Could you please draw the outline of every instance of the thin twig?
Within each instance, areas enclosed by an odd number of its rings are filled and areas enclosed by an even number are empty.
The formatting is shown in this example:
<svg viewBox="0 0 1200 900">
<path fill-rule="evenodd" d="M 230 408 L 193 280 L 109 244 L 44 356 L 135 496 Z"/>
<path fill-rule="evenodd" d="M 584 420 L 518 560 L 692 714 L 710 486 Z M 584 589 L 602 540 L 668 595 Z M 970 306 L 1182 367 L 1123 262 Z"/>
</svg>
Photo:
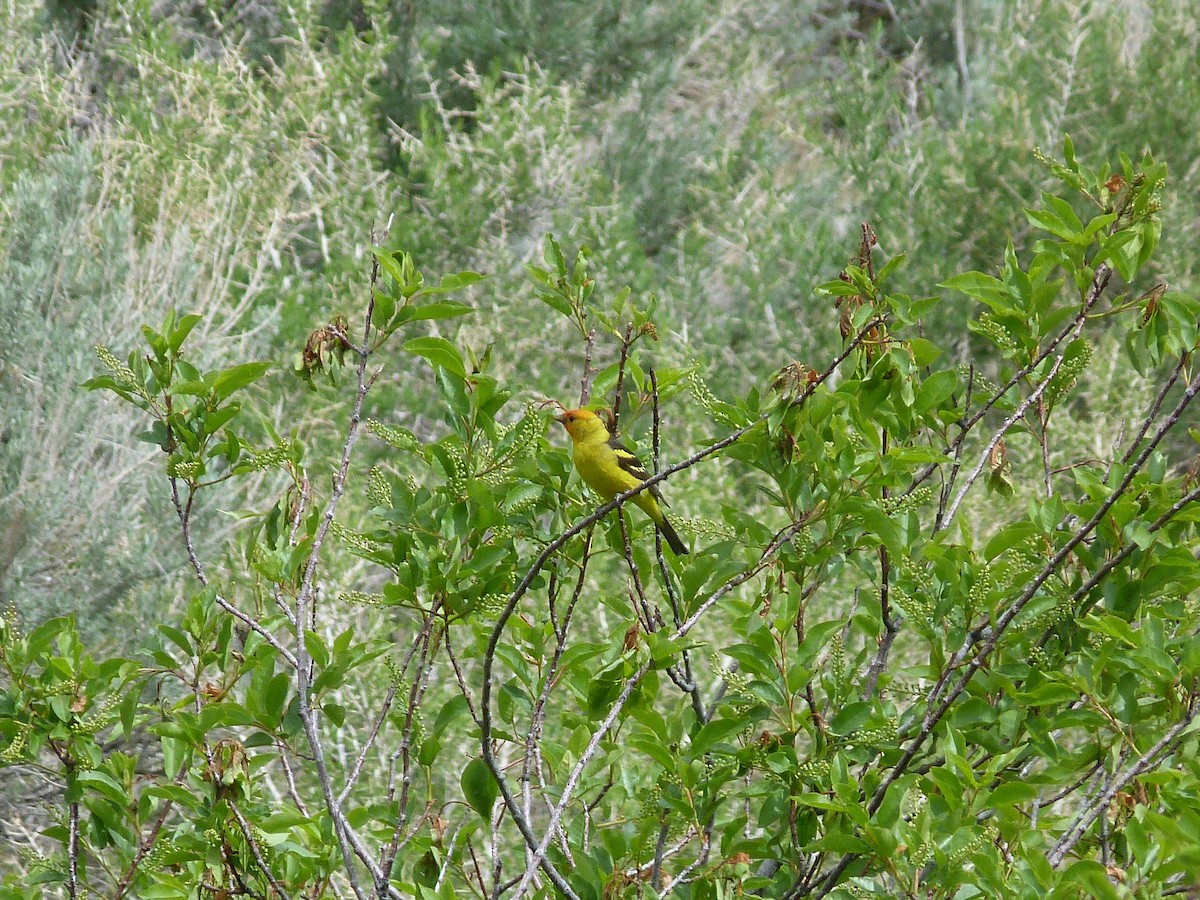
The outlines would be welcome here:
<svg viewBox="0 0 1200 900">
<path fill-rule="evenodd" d="M 611 432 L 616 434 L 618 429 L 622 398 L 624 380 L 629 351 L 634 340 L 634 327 L 631 322 L 627 327 L 622 341 L 616 382 L 611 414 Z"/>
<path fill-rule="evenodd" d="M 449 618 L 445 614 L 443 609 L 444 618 L 442 635 L 449 660 L 461 692 L 466 702 L 469 714 L 473 721 L 478 725 L 479 717 L 469 687 L 451 643 L 451 634 Z"/>
<path fill-rule="evenodd" d="M 663 887 L 662 896 L 668 896 L 679 887 L 695 880 L 696 876 L 692 874 L 695 870 L 707 865 L 712 846 L 712 832 L 713 828 L 711 819 L 706 825 L 701 837 L 701 855 L 682 869 Z"/>
<path fill-rule="evenodd" d="M 1039 428 L 1037 438 L 1040 446 L 1042 462 L 1045 495 L 1048 499 L 1053 496 L 1052 473 L 1050 464 L 1048 435 L 1049 411 L 1044 395 L 1038 399 L 1037 407 Z"/>
<path fill-rule="evenodd" d="M 73 802 L 69 804 L 68 863 L 68 896 L 73 900 L 79 897 L 78 869 L 79 849 L 79 802 Z"/>
<path fill-rule="evenodd" d="M 968 476 L 949 508 L 942 524 L 945 528 L 953 518 L 959 506 L 991 457 L 992 452 L 1013 425 L 1022 418 L 1030 407 L 1040 399 L 1066 358 L 1064 354 L 1057 357 L 1049 372 L 1032 392 L 1002 424 L 992 436 L 981 454 L 977 463 Z"/>
<path fill-rule="evenodd" d="M 1176 383 L 1190 359 L 1190 354 L 1184 353 L 1180 357 L 1171 374 L 1156 396 L 1148 413 L 1144 418 L 1138 433 L 1131 442 L 1121 458 L 1122 464 L 1127 463 L 1137 449 L 1158 414 L 1167 395 Z"/>
<path fill-rule="evenodd" d="M 376 716 L 371 729 L 346 779 L 346 783 L 337 798 L 337 804 L 342 805 L 357 782 L 361 774 L 366 758 L 378 737 L 381 728 L 389 712 L 396 693 L 396 685 L 391 683 L 386 693 L 379 712 Z"/>
<path fill-rule="evenodd" d="M 661 531 L 655 528 L 655 547 L 657 564 L 672 613 L 673 624 L 678 627 L 682 620 L 680 599 L 674 585 L 671 572 L 664 555 Z M 711 711 L 706 711 L 700 687 L 692 668 L 690 651 L 684 648 L 681 654 L 683 669 L 683 685 L 690 697 L 693 710 L 701 725 L 706 724 L 711 716 Z M 661 432 L 661 419 L 657 378 L 653 366 L 647 369 L 651 388 L 652 426 L 652 472 L 657 472 L 660 464 Z"/>
<path fill-rule="evenodd" d="M 330 814 L 350 885 L 356 896 L 363 900 L 367 897 L 359 883 L 354 863 L 355 853 L 349 825 L 335 796 L 314 711 L 311 706 L 310 691 L 313 678 L 312 661 L 308 652 L 305 630 L 315 612 L 314 585 L 322 547 L 331 527 L 346 484 L 350 461 L 358 437 L 364 399 L 375 378 L 367 379 L 366 372 L 371 350 L 371 321 L 373 313 L 379 272 L 378 259 L 373 259 L 371 272 L 369 297 L 364 321 L 362 343 L 355 349 L 359 359 L 356 368 L 357 389 L 339 466 L 334 475 L 331 494 L 313 540 L 296 600 L 297 644 L 297 692 L 300 719 L 311 751 L 326 808 Z M 368 858 L 363 861 L 374 867 L 373 861 Z"/>
<path fill-rule="evenodd" d="M 863 695 L 864 700 L 869 701 L 873 698 L 878 684 L 878 680 L 885 666 L 893 644 L 900 631 L 901 619 L 898 615 L 893 615 L 888 597 L 889 592 L 890 564 L 886 548 L 881 546 L 879 552 L 881 567 L 881 600 L 882 618 L 885 631 L 879 642 L 876 654 L 868 670 Z"/>
<path fill-rule="evenodd" d="M 401 789 L 397 804 L 397 815 L 390 844 L 380 856 L 380 871 L 375 878 L 377 896 L 384 896 L 398 852 L 409 840 L 402 836 L 408 822 L 408 800 L 412 782 L 411 757 L 413 730 L 417 712 L 429 680 L 432 669 L 432 655 L 430 649 L 433 627 L 438 608 L 436 603 L 427 616 L 420 635 L 417 640 L 420 646 L 418 670 L 410 687 L 400 745 L 396 752 L 401 758 Z M 392 792 L 391 786 L 388 793 L 390 800 Z"/>
<path fill-rule="evenodd" d="M 140 841 L 136 852 L 128 867 L 117 885 L 113 895 L 114 900 L 121 900 L 132 885 L 140 865 L 146 856 L 150 853 L 165 822 L 174 806 L 174 801 L 169 799 L 164 801 L 163 806 L 155 818 L 149 833 Z M 177 786 L 182 783 L 190 767 L 190 761 L 185 760 L 177 772 L 172 783 Z"/>
<path fill-rule="evenodd" d="M 880 640 L 876 655 L 868 670 L 863 698 L 868 701 L 873 698 L 879 678 L 884 668 L 892 646 L 899 632 L 901 622 L 899 616 L 893 616 L 890 600 L 891 565 L 887 547 L 881 543 L 878 552 L 880 563 L 880 593 L 881 617 L 884 628 L 884 635 Z M 885 428 L 882 432 L 881 457 L 885 457 L 888 452 L 888 433 Z M 886 504 L 890 492 L 885 485 L 882 491 L 882 501 Z"/>
<path fill-rule="evenodd" d="M 288 749 L 280 739 L 276 738 L 275 745 L 278 752 L 278 758 L 283 769 L 288 787 L 288 793 L 299 811 L 303 816 L 308 817 L 309 813 L 306 805 L 297 788 L 294 771 L 287 755 Z"/>
<path fill-rule="evenodd" d="M 944 476 L 942 485 L 939 491 L 939 502 L 934 521 L 933 531 L 935 535 L 942 529 L 946 508 L 952 494 L 954 486 L 961 468 L 964 443 L 961 439 L 954 443 L 953 458 L 949 474 Z M 968 369 L 967 385 L 964 395 L 964 415 L 969 408 L 975 377 L 975 368 L 972 362 Z M 915 484 L 903 493 L 906 495 L 914 489 Z"/>
<path fill-rule="evenodd" d="M 960 424 L 958 437 L 942 450 L 947 455 L 954 454 L 975 426 L 996 403 L 1000 402 L 1010 389 L 1036 369 L 1067 338 L 1074 338 L 1082 328 L 1092 308 L 1099 299 L 1111 279 L 1112 269 L 1107 263 L 1101 263 L 1096 269 L 1095 275 L 1083 302 L 1082 308 L 1062 330 L 1028 363 L 1013 374 L 975 413 Z M 914 491 L 940 467 L 942 463 L 932 463 L 915 476 L 904 495 Z"/>
<path fill-rule="evenodd" d="M 191 514 L 195 494 L 190 488 L 186 503 L 181 501 L 177 479 L 173 476 L 169 478 L 172 501 L 180 521 L 187 555 L 198 580 L 205 587 L 209 587 L 209 581 L 194 548 L 191 533 Z M 224 610 L 259 635 L 294 669 L 297 665 L 296 657 L 270 632 L 265 629 L 259 622 L 230 603 L 217 590 L 214 594 L 214 601 Z"/>
<path fill-rule="evenodd" d="M 660 813 L 661 821 L 649 878 L 650 887 L 657 892 L 661 890 L 662 865 L 670 829 L 668 814 L 664 811 Z"/>
<path fill-rule="evenodd" d="M 591 328 L 588 332 L 586 341 L 583 373 L 581 381 L 581 390 L 579 406 L 584 407 L 589 402 L 593 377 L 595 373 L 592 367 L 592 355 L 595 343 L 596 332 L 595 328 Z"/>
<path fill-rule="evenodd" d="M 633 595 L 635 611 L 640 609 L 643 625 L 648 633 L 657 630 L 655 619 L 640 576 L 640 570 L 634 558 L 630 532 L 623 509 L 618 511 L 618 521 L 623 543 L 623 551 L 631 576 L 634 588 Z"/>
<path fill-rule="evenodd" d="M 1082 603 L 1107 575 L 1139 548 L 1135 541 L 1128 541 L 1121 550 L 1110 558 L 1086 581 L 1073 593 L 1068 602 L 1073 607 Z M 1200 499 L 1200 486 L 1183 496 L 1148 527 L 1148 532 L 1152 534 L 1158 531 L 1185 507 Z M 1044 647 L 1054 629 L 1047 629 L 1038 642 L 1037 647 Z M 1084 603 L 1076 609 L 1076 619 L 1086 612 L 1091 604 Z"/>
<path fill-rule="evenodd" d="M 545 854 L 584 770 L 619 717 L 624 706 L 640 682 L 655 664 L 653 659 L 648 659 L 627 679 L 611 710 L 594 733 L 563 786 L 559 800 L 547 824 L 544 837 L 537 843 L 532 864 L 528 865 L 518 885 L 514 900 L 519 900 L 528 888 L 539 865 L 550 874 L 551 869 L 546 868 Z M 808 521 L 806 517 L 780 530 L 766 547 L 755 564 L 727 581 L 707 598 L 686 621 L 669 636 L 669 640 L 674 641 L 686 636 L 711 607 L 735 588 L 756 575 L 770 563 L 780 548 L 792 540 Z"/>
<path fill-rule="evenodd" d="M 1108 808 L 1114 798 L 1128 783 L 1156 766 L 1161 757 L 1169 753 L 1200 712 L 1200 706 L 1193 697 L 1184 717 L 1134 763 L 1110 780 L 1106 788 L 1081 810 L 1071 825 L 1047 855 L 1048 862 L 1054 867 L 1061 865 L 1067 855 L 1078 843 L 1090 827 Z"/>
<path fill-rule="evenodd" d="M 263 855 L 249 823 L 234 803 L 230 800 L 229 807 L 237 821 L 242 835 L 250 849 L 256 864 L 277 895 L 285 900 L 290 900 L 289 896 L 276 879 L 270 869 Z"/>
</svg>

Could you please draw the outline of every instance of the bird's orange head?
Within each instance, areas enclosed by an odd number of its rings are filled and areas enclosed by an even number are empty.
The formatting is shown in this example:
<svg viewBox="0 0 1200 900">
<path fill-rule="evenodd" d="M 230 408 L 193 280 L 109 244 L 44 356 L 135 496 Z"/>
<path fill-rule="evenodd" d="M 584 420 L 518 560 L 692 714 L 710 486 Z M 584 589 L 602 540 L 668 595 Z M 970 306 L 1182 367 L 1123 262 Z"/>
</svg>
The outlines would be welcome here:
<svg viewBox="0 0 1200 900">
<path fill-rule="evenodd" d="M 607 436 L 608 430 L 603 420 L 590 410 L 583 408 L 564 410 L 566 411 L 555 417 L 563 426 L 573 440 L 577 441 L 600 434 Z"/>
</svg>

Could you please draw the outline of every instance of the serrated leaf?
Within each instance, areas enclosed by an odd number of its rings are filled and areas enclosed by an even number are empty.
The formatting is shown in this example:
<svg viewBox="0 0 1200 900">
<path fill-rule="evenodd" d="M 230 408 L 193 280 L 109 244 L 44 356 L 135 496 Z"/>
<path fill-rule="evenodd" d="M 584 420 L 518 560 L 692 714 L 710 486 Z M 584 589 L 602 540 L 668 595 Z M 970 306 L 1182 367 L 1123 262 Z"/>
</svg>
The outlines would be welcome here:
<svg viewBox="0 0 1200 900">
<path fill-rule="evenodd" d="M 560 294 L 555 292 L 548 291 L 538 293 L 538 298 L 543 302 L 558 312 L 569 317 L 573 316 L 574 312 L 571 302 L 565 297 Z"/>
</svg>

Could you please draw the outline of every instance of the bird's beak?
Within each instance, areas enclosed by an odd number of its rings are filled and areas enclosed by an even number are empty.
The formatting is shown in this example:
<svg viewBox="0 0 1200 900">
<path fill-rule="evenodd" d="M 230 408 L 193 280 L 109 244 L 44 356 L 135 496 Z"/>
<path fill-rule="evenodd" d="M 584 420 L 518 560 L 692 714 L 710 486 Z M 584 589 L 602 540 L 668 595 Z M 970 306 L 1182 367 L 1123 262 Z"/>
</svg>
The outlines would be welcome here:
<svg viewBox="0 0 1200 900">
<path fill-rule="evenodd" d="M 554 416 L 555 421 L 560 423 L 565 424 L 566 411 Z"/>
</svg>

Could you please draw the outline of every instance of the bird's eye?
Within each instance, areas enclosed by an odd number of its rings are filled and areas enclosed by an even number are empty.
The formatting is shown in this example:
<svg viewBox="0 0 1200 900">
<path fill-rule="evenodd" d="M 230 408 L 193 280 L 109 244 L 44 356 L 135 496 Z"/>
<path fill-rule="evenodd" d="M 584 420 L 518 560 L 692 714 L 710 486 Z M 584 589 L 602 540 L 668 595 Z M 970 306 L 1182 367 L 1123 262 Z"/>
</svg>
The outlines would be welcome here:
<svg viewBox="0 0 1200 900">
<path fill-rule="evenodd" d="M 576 416 L 572 414 L 566 417 L 567 422 L 574 422 L 576 418 Z"/>
</svg>

